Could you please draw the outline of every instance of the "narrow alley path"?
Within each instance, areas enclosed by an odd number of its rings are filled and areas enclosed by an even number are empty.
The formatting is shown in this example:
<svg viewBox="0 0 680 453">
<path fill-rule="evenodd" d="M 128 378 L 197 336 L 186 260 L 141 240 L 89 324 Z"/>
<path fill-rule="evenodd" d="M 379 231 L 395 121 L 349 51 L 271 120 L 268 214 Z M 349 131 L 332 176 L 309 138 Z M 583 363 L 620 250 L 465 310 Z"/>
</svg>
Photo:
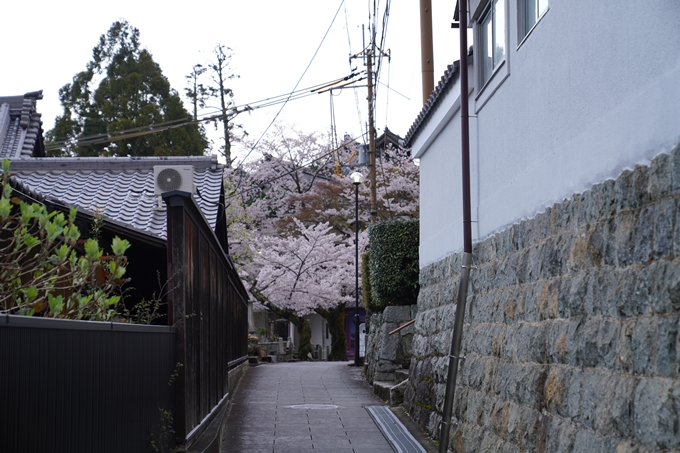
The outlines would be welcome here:
<svg viewBox="0 0 680 453">
<path fill-rule="evenodd" d="M 294 362 L 286 363 L 262 364 L 247 371 L 236 392 L 228 416 L 223 453 L 244 453 L 287 452 L 292 453 L 312 451 L 318 452 L 393 453 L 393 449 L 378 428 L 364 406 L 383 405 L 373 394 L 371 389 L 361 378 L 360 369 L 347 366 L 347 362 Z"/>
</svg>

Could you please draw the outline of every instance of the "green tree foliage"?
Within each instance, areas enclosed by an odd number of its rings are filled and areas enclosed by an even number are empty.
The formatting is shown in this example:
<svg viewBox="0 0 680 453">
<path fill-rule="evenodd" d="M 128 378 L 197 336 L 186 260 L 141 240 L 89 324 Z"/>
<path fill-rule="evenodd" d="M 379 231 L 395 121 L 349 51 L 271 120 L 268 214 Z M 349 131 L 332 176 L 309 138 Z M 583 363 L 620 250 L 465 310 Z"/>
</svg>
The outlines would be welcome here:
<svg viewBox="0 0 680 453">
<path fill-rule="evenodd" d="M 96 239 L 81 240 L 79 231 L 75 224 L 76 210 L 72 208 L 68 216 L 57 212 L 48 212 L 45 206 L 34 203 L 30 204 L 12 196 L 12 189 L 9 182 L 9 161 L 3 160 L 2 193 L 0 197 L 0 313 L 78 319 L 109 320 L 114 317 L 120 297 L 116 292 L 124 282 L 126 260 L 124 254 L 130 245 L 128 241 L 115 237 L 111 244 L 112 255 L 105 255 Z"/>
<path fill-rule="evenodd" d="M 370 252 L 366 252 L 361 255 L 361 293 L 365 308 L 372 312 L 377 312 L 382 311 L 383 307 L 376 305 L 376 304 L 372 297 L 372 292 L 370 282 Z"/>
<path fill-rule="evenodd" d="M 139 30 L 124 21 L 118 21 L 113 24 L 106 34 L 102 35 L 94 48 L 92 61 L 88 62 L 85 70 L 76 74 L 71 82 L 60 89 L 59 96 L 64 112 L 56 118 L 55 127 L 46 134 L 51 155 L 106 156 L 203 155 L 208 144 L 201 128 L 191 120 L 191 115 L 186 111 L 178 94 L 173 89 L 148 50 L 140 47 Z"/>
<path fill-rule="evenodd" d="M 369 258 L 370 266 L 369 274 L 372 299 L 372 304 L 377 307 L 384 307 L 390 305 L 408 305 L 417 303 L 417 298 L 419 290 L 419 265 L 418 256 L 419 234 L 419 220 L 400 221 L 395 220 L 378 223 L 369 227 L 369 237 L 371 249 Z"/>
</svg>

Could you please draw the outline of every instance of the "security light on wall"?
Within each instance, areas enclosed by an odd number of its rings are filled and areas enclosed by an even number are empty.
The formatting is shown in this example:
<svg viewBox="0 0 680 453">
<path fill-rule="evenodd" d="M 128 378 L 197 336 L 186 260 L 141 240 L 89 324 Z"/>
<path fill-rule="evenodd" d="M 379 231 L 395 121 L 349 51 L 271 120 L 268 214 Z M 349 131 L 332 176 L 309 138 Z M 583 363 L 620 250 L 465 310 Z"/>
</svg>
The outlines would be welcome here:
<svg viewBox="0 0 680 453">
<path fill-rule="evenodd" d="M 193 180 L 193 166 L 154 166 L 154 195 L 160 195 L 166 192 L 177 190 L 190 193 L 195 193 L 195 186 Z"/>
</svg>

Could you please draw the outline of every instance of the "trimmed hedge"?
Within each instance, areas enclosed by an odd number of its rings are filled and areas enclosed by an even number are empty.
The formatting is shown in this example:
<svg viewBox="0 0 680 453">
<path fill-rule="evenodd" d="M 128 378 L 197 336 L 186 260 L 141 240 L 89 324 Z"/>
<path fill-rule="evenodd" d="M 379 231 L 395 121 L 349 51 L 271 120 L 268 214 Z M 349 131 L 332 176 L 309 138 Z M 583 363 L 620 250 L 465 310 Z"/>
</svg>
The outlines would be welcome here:
<svg viewBox="0 0 680 453">
<path fill-rule="evenodd" d="M 361 257 L 362 298 L 365 308 L 372 312 L 381 312 L 385 307 L 376 305 L 372 297 L 372 294 L 370 280 L 370 252 L 365 252 Z"/>
<path fill-rule="evenodd" d="M 371 304 L 381 309 L 390 305 L 409 305 L 416 304 L 419 290 L 419 255 L 418 251 L 419 241 L 419 220 L 400 220 L 383 222 L 373 225 L 369 229 L 370 251 L 370 274 L 369 278 L 372 299 Z"/>
</svg>

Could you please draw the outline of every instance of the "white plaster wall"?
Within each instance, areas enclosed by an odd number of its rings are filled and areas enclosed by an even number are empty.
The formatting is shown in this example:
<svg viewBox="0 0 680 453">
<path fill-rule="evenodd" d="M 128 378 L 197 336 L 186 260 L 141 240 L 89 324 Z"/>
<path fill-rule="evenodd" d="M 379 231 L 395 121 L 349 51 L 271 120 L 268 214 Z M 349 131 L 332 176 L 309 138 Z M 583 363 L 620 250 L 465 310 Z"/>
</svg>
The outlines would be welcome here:
<svg viewBox="0 0 680 453">
<path fill-rule="evenodd" d="M 630 0 L 551 0 L 549 10 L 518 49 L 516 0 L 508 0 L 508 57 L 509 75 L 485 104 L 475 102 L 476 79 L 471 73 L 470 82 L 475 91 L 470 102 L 470 112 L 478 116 L 470 120 L 473 199 L 474 240 L 483 239 L 525 218 L 532 217 L 554 203 L 588 189 L 594 184 L 617 176 L 625 169 L 649 161 L 657 154 L 669 151 L 680 139 L 680 0 L 652 0 L 641 4 Z M 413 151 L 421 160 L 421 268 L 462 248 L 462 219 L 460 171 L 460 126 L 457 109 L 451 120 L 446 115 L 458 98 L 459 88 L 455 87 L 446 96 L 413 143 Z"/>
<path fill-rule="evenodd" d="M 320 345 L 322 348 L 322 350 L 325 349 L 326 345 L 330 345 L 330 334 L 328 339 L 325 338 L 326 326 L 326 322 L 324 318 L 317 314 L 311 314 L 304 317 L 309 321 L 312 333 L 312 337 L 311 341 L 313 346 L 316 345 Z"/>
</svg>

